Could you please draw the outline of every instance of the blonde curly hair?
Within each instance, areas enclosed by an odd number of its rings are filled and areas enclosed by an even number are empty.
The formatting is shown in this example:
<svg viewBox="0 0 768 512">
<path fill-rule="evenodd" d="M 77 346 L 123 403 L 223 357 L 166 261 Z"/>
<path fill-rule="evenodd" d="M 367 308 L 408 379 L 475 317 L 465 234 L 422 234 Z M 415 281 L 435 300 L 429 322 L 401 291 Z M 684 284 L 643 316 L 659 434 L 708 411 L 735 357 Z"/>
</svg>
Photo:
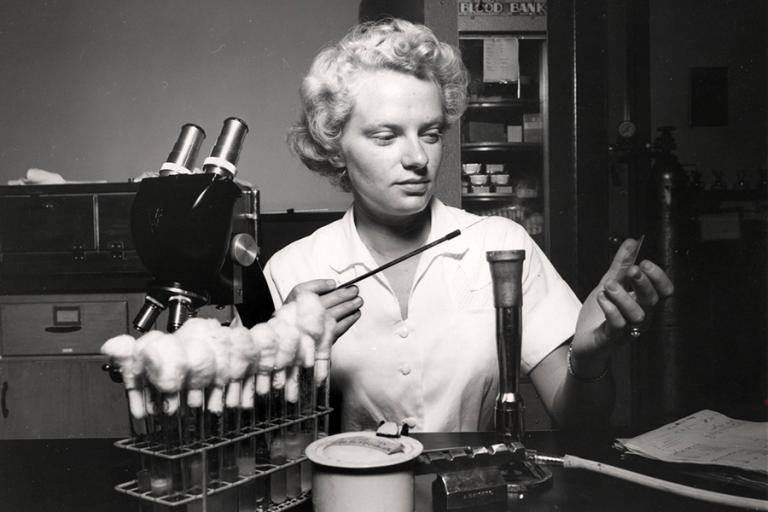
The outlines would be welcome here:
<svg viewBox="0 0 768 512">
<path fill-rule="evenodd" d="M 387 19 L 359 24 L 337 43 L 327 46 L 317 55 L 300 87 L 302 110 L 300 118 L 288 132 L 288 143 L 291 150 L 309 169 L 329 178 L 331 182 L 343 191 L 351 192 L 351 184 L 345 171 L 331 166 L 329 159 L 339 153 L 339 143 L 343 130 L 353 108 L 352 85 L 362 71 L 391 70 L 434 82 L 442 91 L 442 106 L 446 124 L 450 125 L 460 118 L 466 108 L 468 75 L 457 48 L 439 41 L 429 28 L 400 19 Z"/>
</svg>

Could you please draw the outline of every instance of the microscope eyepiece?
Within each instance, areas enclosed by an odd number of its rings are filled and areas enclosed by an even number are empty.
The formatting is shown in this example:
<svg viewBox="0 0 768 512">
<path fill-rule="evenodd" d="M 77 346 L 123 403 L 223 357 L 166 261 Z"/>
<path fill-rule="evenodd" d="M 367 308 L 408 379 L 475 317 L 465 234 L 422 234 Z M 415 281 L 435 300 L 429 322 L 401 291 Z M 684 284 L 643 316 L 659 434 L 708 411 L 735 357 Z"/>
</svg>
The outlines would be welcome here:
<svg viewBox="0 0 768 512">
<path fill-rule="evenodd" d="M 207 173 L 213 173 L 229 179 L 233 179 L 237 172 L 236 168 L 244 140 L 248 130 L 247 124 L 239 118 L 231 117 L 224 121 L 224 125 L 215 145 L 212 150 L 210 156 L 204 161 L 204 171 Z"/>
<path fill-rule="evenodd" d="M 183 126 L 178 139 L 166 161 L 161 168 L 160 175 L 165 176 L 175 174 L 189 174 L 193 172 L 202 142 L 206 136 L 204 130 L 195 124 L 190 123 Z"/>
</svg>

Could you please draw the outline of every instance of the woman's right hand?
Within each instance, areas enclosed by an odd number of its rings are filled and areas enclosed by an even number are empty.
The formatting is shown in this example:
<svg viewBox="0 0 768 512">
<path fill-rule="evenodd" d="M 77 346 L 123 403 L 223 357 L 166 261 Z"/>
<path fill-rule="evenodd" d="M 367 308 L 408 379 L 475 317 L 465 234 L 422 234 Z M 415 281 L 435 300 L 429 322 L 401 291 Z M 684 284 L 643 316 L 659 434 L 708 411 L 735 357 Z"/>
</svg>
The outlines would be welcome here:
<svg viewBox="0 0 768 512">
<path fill-rule="evenodd" d="M 337 285 L 334 280 L 326 279 L 319 279 L 298 284 L 294 287 L 286 298 L 285 303 L 295 300 L 298 294 L 303 291 L 313 292 L 318 295 L 328 315 L 336 320 L 332 340 L 333 344 L 342 335 L 360 318 L 363 299 L 359 295 L 359 290 L 355 285 L 345 288 L 335 289 Z"/>
</svg>

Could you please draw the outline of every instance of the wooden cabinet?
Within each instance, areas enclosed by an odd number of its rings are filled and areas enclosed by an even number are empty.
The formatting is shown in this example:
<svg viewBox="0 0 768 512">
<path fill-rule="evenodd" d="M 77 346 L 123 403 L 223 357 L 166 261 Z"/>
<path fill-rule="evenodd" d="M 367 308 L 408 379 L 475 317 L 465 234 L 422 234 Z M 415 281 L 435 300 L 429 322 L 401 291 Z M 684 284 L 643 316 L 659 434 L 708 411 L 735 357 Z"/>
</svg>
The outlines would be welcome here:
<svg viewBox="0 0 768 512">
<path fill-rule="evenodd" d="M 128 412 L 123 386 L 110 381 L 107 373 L 101 370 L 106 358 L 90 356 L 76 357 L 65 356 L 56 358 L 3 358 L 0 362 L 0 385 L 2 412 L 0 419 L 0 439 L 33 439 L 123 437 L 128 435 L 129 425 Z"/>
<path fill-rule="evenodd" d="M 123 386 L 113 382 L 101 368 L 109 360 L 99 353 L 101 345 L 109 338 L 130 332 L 131 314 L 135 314 L 144 298 L 140 294 L 73 294 L 69 295 L 0 295 L 0 390 L 1 394 L 0 439 L 17 439 L 121 437 L 128 435 L 128 415 Z"/>
<path fill-rule="evenodd" d="M 107 293 L 102 294 L 40 295 L 0 295 L 0 439 L 116 438 L 129 436 L 129 415 L 123 385 L 113 382 L 101 367 L 109 360 L 100 354 L 100 347 L 107 339 L 123 334 L 141 336 L 131 325 L 144 300 L 144 294 Z M 234 313 L 234 306 L 221 309 L 206 305 L 198 316 L 217 319 L 224 324 L 230 323 Z M 157 328 L 165 330 L 167 312 L 158 317 Z"/>
</svg>

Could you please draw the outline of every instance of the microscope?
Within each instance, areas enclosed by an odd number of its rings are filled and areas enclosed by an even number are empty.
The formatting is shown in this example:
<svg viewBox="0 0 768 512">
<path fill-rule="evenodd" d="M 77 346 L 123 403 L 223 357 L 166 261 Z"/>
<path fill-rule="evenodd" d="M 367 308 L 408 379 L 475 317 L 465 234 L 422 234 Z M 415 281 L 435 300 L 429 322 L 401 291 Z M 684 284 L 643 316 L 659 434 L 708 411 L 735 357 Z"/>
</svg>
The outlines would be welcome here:
<svg viewBox="0 0 768 512">
<path fill-rule="evenodd" d="M 250 327 L 269 318 L 274 310 L 264 276 L 257 261 L 256 224 L 258 209 L 257 191 L 234 180 L 242 145 L 248 130 L 246 123 L 236 117 L 227 118 L 209 157 L 205 159 L 201 173 L 192 171 L 205 133 L 198 125 L 185 124 L 177 141 L 157 177 L 143 179 L 132 204 L 131 217 L 131 232 L 138 256 L 154 279 L 148 284 L 144 304 L 134 321 L 134 326 L 140 333 L 150 330 L 161 312 L 169 309 L 167 331 L 174 332 L 190 317 L 195 317 L 201 307 L 210 304 L 220 307 L 235 305 L 244 325 Z"/>
</svg>

